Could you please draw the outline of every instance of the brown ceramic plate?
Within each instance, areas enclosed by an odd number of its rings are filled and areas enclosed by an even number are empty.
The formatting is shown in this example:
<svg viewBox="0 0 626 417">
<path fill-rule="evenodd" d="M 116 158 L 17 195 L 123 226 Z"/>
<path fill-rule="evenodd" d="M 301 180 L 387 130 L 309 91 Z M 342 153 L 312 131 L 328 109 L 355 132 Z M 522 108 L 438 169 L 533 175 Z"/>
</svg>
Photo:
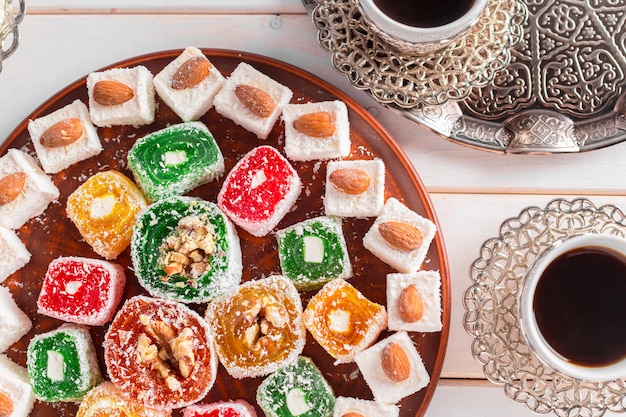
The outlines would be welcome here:
<svg viewBox="0 0 626 417">
<path fill-rule="evenodd" d="M 30 333 L 9 349 L 8 355 L 19 364 L 26 365 L 26 349 L 31 338 L 36 334 L 54 329 L 63 323 L 37 313 L 36 303 L 42 280 L 50 261 L 60 256 L 98 257 L 81 237 L 73 224 L 66 216 L 65 209 L 67 196 L 90 176 L 102 170 L 117 169 L 132 177 L 126 165 L 126 153 L 138 137 L 181 121 L 163 102 L 159 101 L 156 120 L 152 125 L 140 127 L 124 126 L 98 129 L 104 150 L 100 155 L 74 165 L 52 177 L 62 196 L 40 216 L 28 222 L 17 232 L 33 256 L 28 265 L 3 282 L 12 292 L 18 304 L 30 316 L 34 326 Z M 204 49 L 203 51 L 216 67 L 226 76 L 243 60 L 294 91 L 292 102 L 320 101 L 340 99 L 347 103 L 350 118 L 352 147 L 349 159 L 381 157 L 386 165 L 386 197 L 395 197 L 423 216 L 437 222 L 431 202 L 421 181 L 409 160 L 390 135 L 369 113 L 341 91 L 307 72 L 271 58 L 235 51 Z M 430 247 L 424 269 L 440 271 L 442 278 L 443 331 L 432 333 L 412 333 L 411 336 L 423 359 L 431 378 L 429 386 L 401 401 L 401 417 L 422 416 L 432 398 L 441 371 L 449 332 L 450 304 L 449 272 L 442 238 L 439 232 Z M 386 305 L 385 283 L 386 274 L 394 271 L 362 247 L 362 238 L 374 219 L 345 219 L 344 228 L 354 272 L 350 282 L 372 301 Z M 283 151 L 283 125 L 280 120 L 264 142 L 211 109 L 201 120 L 213 133 L 224 155 L 227 173 L 243 154 L 261 144 L 269 144 Z M 373 399 L 371 391 L 361 377 L 355 364 L 334 365 L 334 360 L 307 334 L 307 343 L 303 354 L 312 358 L 322 371 L 337 395 Z M 324 192 L 325 162 L 293 162 L 303 182 L 304 190 L 295 207 L 277 226 L 282 228 L 307 218 L 324 214 L 322 198 Z M 259 239 L 238 228 L 243 254 L 244 282 L 280 272 L 274 234 Z M 20 124 L 0 148 L 0 155 L 4 155 L 8 148 L 22 148 L 35 155 L 27 130 L 28 120 L 43 116 L 78 99 L 89 102 L 84 77 L 65 88 L 42 105 Z M 255 405 L 256 390 L 262 378 L 235 380 L 220 366 L 216 383 L 203 402 L 243 398 Z M 128 67 L 143 65 L 156 74 L 182 51 L 174 50 L 155 53 L 126 60 L 110 67 Z M 65 403 L 47 404 L 37 401 L 32 417 L 54 416 L 74 416 L 78 405 Z M 132 272 L 128 248 L 114 261 L 126 267 L 127 280 L 124 298 L 146 293 L 138 284 Z M 214 202 L 221 185 L 220 180 L 193 190 L 190 194 Z M 101 372 L 107 378 L 101 345 L 108 326 L 91 327 L 91 333 L 98 350 Z M 313 293 L 302 293 L 304 306 Z M 203 305 L 193 305 L 198 312 L 204 313 Z"/>
</svg>

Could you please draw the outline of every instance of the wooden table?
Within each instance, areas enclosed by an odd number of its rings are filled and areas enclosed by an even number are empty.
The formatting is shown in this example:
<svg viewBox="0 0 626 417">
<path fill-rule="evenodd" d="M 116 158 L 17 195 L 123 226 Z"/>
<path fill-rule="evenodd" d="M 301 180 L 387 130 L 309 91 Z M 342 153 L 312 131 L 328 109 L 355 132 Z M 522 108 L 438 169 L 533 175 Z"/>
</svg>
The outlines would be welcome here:
<svg viewBox="0 0 626 417">
<path fill-rule="evenodd" d="M 429 192 L 439 219 L 450 262 L 452 293 L 452 316 L 449 344 L 440 383 L 427 413 L 427 417 L 448 416 L 526 416 L 533 415 L 526 407 L 508 400 L 501 387 L 487 381 L 478 362 L 472 357 L 470 346 L 472 339 L 464 330 L 462 295 L 470 284 L 468 271 L 485 239 L 497 236 L 500 225 L 505 219 L 516 216 L 527 206 L 543 207 L 554 198 L 587 197 L 599 205 L 611 203 L 626 209 L 626 143 L 586 153 L 551 155 L 504 155 L 468 148 L 448 141 L 383 107 L 366 94 L 353 88 L 345 78 L 331 67 L 329 54 L 318 45 L 316 31 L 300 0 L 90 0 L 27 0 L 28 12 L 20 27 L 21 41 L 16 53 L 5 61 L 0 76 L 0 141 L 4 140 L 18 124 L 39 105 L 62 88 L 91 71 L 127 58 L 152 52 L 189 46 L 234 49 L 266 55 L 299 66 L 330 82 L 351 96 L 373 113 L 395 138 L 410 158 Z"/>
</svg>

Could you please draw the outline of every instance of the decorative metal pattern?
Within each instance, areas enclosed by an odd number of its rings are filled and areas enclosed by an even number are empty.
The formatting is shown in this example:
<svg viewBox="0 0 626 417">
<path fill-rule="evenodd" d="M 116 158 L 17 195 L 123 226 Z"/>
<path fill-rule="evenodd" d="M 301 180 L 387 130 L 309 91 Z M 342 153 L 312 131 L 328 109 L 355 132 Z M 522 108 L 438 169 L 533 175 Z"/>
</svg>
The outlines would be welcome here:
<svg viewBox="0 0 626 417">
<path fill-rule="evenodd" d="M 466 331 L 475 338 L 472 347 L 473 356 L 482 364 L 486 377 L 493 382 L 504 385 L 505 394 L 514 401 L 525 404 L 531 411 L 542 414 L 551 412 L 564 417 L 600 417 L 606 412 L 626 412 L 626 380 L 619 380 L 593 383 L 577 380 L 559 373 L 544 365 L 530 349 L 522 333 L 518 317 L 517 305 L 526 272 L 540 253 L 559 239 L 585 233 L 609 234 L 626 237 L 626 217 L 620 209 L 611 205 L 598 207 L 586 199 L 567 200 L 557 199 L 552 201 L 544 208 L 530 207 L 522 211 L 518 217 L 506 220 L 501 226 L 499 236 L 486 241 L 481 248 L 479 258 L 475 260 L 470 269 L 472 284 L 465 292 L 463 301 L 465 309 L 464 324 Z"/>
<path fill-rule="evenodd" d="M 0 0 L 0 70 L 1 72 L 3 60 L 9 57 L 16 49 L 19 43 L 19 34 L 18 25 L 22 20 L 25 14 L 25 0 L 19 0 L 17 13 L 14 13 L 12 5 L 12 0 Z"/>
<path fill-rule="evenodd" d="M 464 55 L 475 56 L 487 62 L 497 55 L 497 49 L 502 46 L 505 59 L 485 66 L 485 72 L 470 65 L 466 74 L 458 75 L 458 66 L 445 66 L 449 62 L 443 54 L 414 62 L 414 57 L 393 55 L 388 46 L 368 31 L 354 5 L 354 0 L 304 0 L 319 3 L 313 10 L 314 21 L 319 30 L 319 43 L 333 53 L 332 64 L 339 72 L 344 73 L 356 88 L 367 90 L 376 100 L 406 117 L 433 130 L 451 141 L 484 150 L 511 153 L 555 153 L 588 151 L 619 143 L 626 139 L 626 44 L 626 0 L 520 0 L 528 14 L 528 19 L 520 19 L 524 12 L 515 12 L 509 26 L 499 26 L 496 37 L 506 40 L 501 45 L 479 38 L 447 53 L 458 63 Z M 546 124 L 536 123 L 539 112 L 544 120 L 560 120 L 567 125 L 568 132 L 557 140 L 553 131 L 543 130 Z M 493 4 L 508 10 L 511 0 L 492 0 Z M 436 58 L 442 59 L 445 65 L 440 65 Z"/>
<path fill-rule="evenodd" d="M 318 37 L 321 46 L 332 53 L 332 65 L 340 72 L 346 75 L 354 87 L 367 91 L 379 102 L 403 109 L 421 108 L 425 106 L 443 104 L 450 100 L 462 100 L 470 94 L 472 88 L 485 86 L 491 82 L 498 71 L 506 67 L 510 60 L 509 49 L 521 39 L 523 21 L 526 16 L 526 8 L 520 0 L 491 0 L 477 25 L 465 35 L 441 51 L 425 55 L 405 56 L 395 52 L 378 36 L 373 32 L 363 18 L 358 7 L 358 0 L 318 0 L 318 4 L 312 11 L 313 22 L 319 30 Z"/>
</svg>

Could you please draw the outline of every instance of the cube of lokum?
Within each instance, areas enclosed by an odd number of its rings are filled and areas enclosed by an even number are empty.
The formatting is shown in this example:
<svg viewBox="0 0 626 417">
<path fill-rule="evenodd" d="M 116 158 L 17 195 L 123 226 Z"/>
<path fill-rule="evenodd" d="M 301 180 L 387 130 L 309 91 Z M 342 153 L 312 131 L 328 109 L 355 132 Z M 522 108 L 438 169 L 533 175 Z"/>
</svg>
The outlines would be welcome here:
<svg viewBox="0 0 626 417">
<path fill-rule="evenodd" d="M 299 290 L 305 290 L 317 288 L 336 277 L 346 279 L 352 276 L 352 269 L 343 232 L 341 219 L 322 216 L 304 221 L 277 232 L 279 259 L 283 275 L 292 280 Z"/>
<path fill-rule="evenodd" d="M 183 417 L 257 417 L 255 409 L 253 406 L 244 400 L 235 400 L 233 401 L 224 401 L 207 404 L 194 404 L 187 407 L 183 410 Z"/>
<path fill-rule="evenodd" d="M 341 279 L 336 279 L 326 284 L 309 302 L 303 314 L 305 326 L 318 343 L 333 357 L 340 363 L 350 362 L 354 360 L 355 355 L 371 345 L 386 327 L 387 321 L 387 315 L 385 307 L 368 300 L 353 286 Z"/>
<path fill-rule="evenodd" d="M 396 405 L 386 404 L 382 404 L 375 401 L 340 396 L 336 398 L 335 406 L 333 414 L 333 417 L 343 417 L 347 415 L 353 416 L 353 414 L 368 417 L 399 417 L 399 409 Z"/>
<path fill-rule="evenodd" d="M 221 88 L 226 79 L 198 48 L 188 46 L 183 52 L 154 76 L 154 86 L 157 93 L 166 104 L 185 122 L 197 120 L 213 106 L 214 97 Z"/>
<path fill-rule="evenodd" d="M 125 397 L 151 408 L 168 409 L 182 408 L 197 402 L 206 396 L 216 380 L 218 363 L 213 341 L 206 323 L 197 313 L 181 303 L 139 295 L 127 300 L 114 318 L 105 336 L 104 345 L 104 357 L 109 377 Z"/>
<path fill-rule="evenodd" d="M 140 284 L 154 296 L 171 299 L 186 303 L 195 302 L 208 302 L 233 289 L 241 282 L 242 272 L 242 259 L 239 239 L 234 226 L 226 216 L 214 203 L 185 196 L 161 200 L 153 204 L 140 215 L 134 230 L 131 243 L 131 257 L 134 269 Z"/>
<path fill-rule="evenodd" d="M 22 311 L 16 303 L 11 293 L 7 287 L 0 286 L 0 310 L 3 314 L 0 314 L 0 352 L 4 352 L 12 345 L 22 338 L 25 334 L 29 332 L 32 327 L 32 323 L 28 316 Z"/>
<path fill-rule="evenodd" d="M 56 173 L 78 162 L 99 154 L 103 150 L 96 130 L 92 123 L 87 106 L 78 99 L 70 104 L 49 114 L 30 121 L 28 125 L 28 130 L 41 165 L 46 173 Z"/>
<path fill-rule="evenodd" d="M 15 363 L 4 354 L 0 354 L 0 395 L 6 401 L 10 402 L 10 408 L 13 410 L 7 415 L 10 417 L 25 417 L 29 416 L 35 402 L 35 397 L 32 390 L 28 376 L 27 370 L 23 367 Z"/>
<path fill-rule="evenodd" d="M 395 198 L 389 198 L 385 204 L 382 211 L 364 237 L 363 246 L 384 262 L 403 273 L 411 273 L 416 271 L 421 267 L 437 229 L 435 223 L 411 210 Z"/>
<path fill-rule="evenodd" d="M 403 398 L 419 391 L 429 384 L 430 377 L 415 346 L 406 332 L 402 331 L 395 333 L 356 355 L 355 360 L 365 380 L 372 392 L 376 401 L 385 404 L 395 404 Z M 398 356 L 406 358 L 409 364 L 402 372 L 388 363 Z"/>
<path fill-rule="evenodd" d="M 0 282 L 4 282 L 8 277 L 26 265 L 31 260 L 31 254 L 23 243 L 14 231 L 0 226 Z"/>
<path fill-rule="evenodd" d="M 306 340 L 306 330 L 302 321 L 302 306 L 300 296 L 292 282 L 282 276 L 275 275 L 267 278 L 249 281 L 241 285 L 233 292 L 220 297 L 209 304 L 205 316 L 213 333 L 217 352 L 221 362 L 231 376 L 235 378 L 254 377 L 266 375 L 295 361 L 302 351 Z"/>
<path fill-rule="evenodd" d="M 344 102 L 337 100 L 333 101 L 317 102 L 299 104 L 288 104 L 283 110 L 282 117 L 285 124 L 285 155 L 291 160 L 303 161 L 316 160 L 325 160 L 335 158 L 345 157 L 349 155 L 351 146 L 350 133 L 350 126 L 347 108 Z"/>
<path fill-rule="evenodd" d="M 27 352 L 27 369 L 34 393 L 39 400 L 51 402 L 58 401 L 76 401 L 81 399 L 87 392 L 101 381 L 101 375 L 99 370 L 94 346 L 88 330 L 82 326 L 65 324 L 54 330 L 36 335 L 31 339 Z"/>
<path fill-rule="evenodd" d="M 155 96 L 152 73 L 145 66 L 137 66 L 132 68 L 114 68 L 100 72 L 93 72 L 88 75 L 86 80 L 89 98 L 89 112 L 94 125 L 102 127 L 117 125 L 144 125 L 152 123 L 155 118 Z"/>
<path fill-rule="evenodd" d="M 103 260 L 74 257 L 61 257 L 52 261 L 48 267 L 37 302 L 38 312 L 64 321 L 87 325 L 98 326 L 103 325 L 111 319 L 121 299 L 125 283 L 125 276 L 123 267 Z"/>
<path fill-rule="evenodd" d="M 326 417 L 332 415 L 335 399 L 333 390 L 311 359 L 307 357 L 299 357 L 297 361 L 278 370 L 267 377 L 257 389 L 257 402 L 268 417 L 288 417 L 304 415 L 311 417 Z"/>
<path fill-rule="evenodd" d="M 0 158 L 0 189 L 4 191 L 0 196 L 0 226 L 12 229 L 20 228 L 26 221 L 43 213 L 49 204 L 59 198 L 59 191 L 48 176 L 42 171 L 33 157 L 19 149 L 9 149 L 6 155 Z"/>
<path fill-rule="evenodd" d="M 214 138 L 208 128 L 202 122 L 190 122 L 170 126 L 142 137 L 133 145 L 128 154 L 128 164 L 133 173 L 136 182 L 150 201 L 155 201 L 175 195 L 182 195 L 196 187 L 216 179 L 224 172 L 224 158 Z"/>
<path fill-rule="evenodd" d="M 281 84 L 262 73 L 249 64 L 241 62 L 230 75 L 214 99 L 215 110 L 221 115 L 230 119 L 247 130 L 255 134 L 261 139 L 266 139 L 281 114 L 283 109 L 290 101 L 293 93 L 289 88 Z"/>
<path fill-rule="evenodd" d="M 387 275 L 386 288 L 388 312 L 388 326 L 390 330 L 402 330 L 418 332 L 436 332 L 442 330 L 441 311 L 441 278 L 438 271 L 418 271 L 411 274 L 392 273 Z"/>
<path fill-rule="evenodd" d="M 217 202 L 220 208 L 230 217 L 233 222 L 251 234 L 258 237 L 264 236 L 274 228 L 295 203 L 301 192 L 301 181 L 296 171 L 284 157 L 275 148 L 268 146 L 261 146 L 251 150 L 237 163 L 227 176 L 218 195 Z"/>
<path fill-rule="evenodd" d="M 128 400 L 118 388 L 111 381 L 104 381 L 89 391 L 82 400 L 77 412 L 76 417 L 91 417 L 95 416 L 104 417 L 117 417 L 122 416 L 143 417 L 168 417 L 172 415 L 171 410 L 146 407 L 138 402 Z"/>
<path fill-rule="evenodd" d="M 107 259 L 114 259 L 130 245 L 133 227 L 140 212 L 146 208 L 148 203 L 139 189 L 133 182 L 120 172 L 113 170 L 96 173 L 79 187 L 68 197 L 66 210 L 69 217 L 85 240 L 97 254 Z"/>
<path fill-rule="evenodd" d="M 351 217 L 372 217 L 380 214 L 384 205 L 385 191 L 385 167 L 381 158 L 371 160 L 351 160 L 329 161 L 327 165 L 324 202 L 325 214 L 330 216 Z"/>
</svg>

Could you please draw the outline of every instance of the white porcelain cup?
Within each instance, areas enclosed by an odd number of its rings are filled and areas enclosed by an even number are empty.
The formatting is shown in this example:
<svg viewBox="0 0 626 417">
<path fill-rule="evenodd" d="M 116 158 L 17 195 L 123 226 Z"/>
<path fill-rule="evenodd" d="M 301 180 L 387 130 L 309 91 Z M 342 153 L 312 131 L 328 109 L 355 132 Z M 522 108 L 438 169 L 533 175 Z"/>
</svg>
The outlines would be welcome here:
<svg viewBox="0 0 626 417">
<path fill-rule="evenodd" d="M 598 365 L 583 365 L 565 357 L 550 345 L 543 333 L 538 322 L 534 303 L 538 285 L 541 281 L 547 268 L 558 258 L 565 254 L 578 249 L 587 250 L 597 248 L 602 251 L 612 253 L 617 262 L 626 262 L 626 239 L 616 236 L 600 234 L 583 234 L 557 241 L 540 255 L 529 269 L 522 287 L 518 308 L 522 331 L 531 349 L 541 361 L 556 371 L 574 378 L 587 381 L 609 381 L 620 378 L 626 378 L 626 352 L 622 352 L 622 358 L 611 363 Z M 611 323 L 611 318 L 604 320 L 599 320 L 595 325 L 605 329 L 612 329 L 615 323 Z M 569 332 L 573 332 L 576 324 L 563 322 L 561 326 Z M 553 297 L 555 305 L 555 311 L 560 302 L 561 296 Z M 626 328 L 620 330 L 626 333 Z"/>
<path fill-rule="evenodd" d="M 455 20 L 439 26 L 427 27 L 412 26 L 393 19 L 381 10 L 374 0 L 358 0 L 359 9 L 372 31 L 378 34 L 384 42 L 399 52 L 406 54 L 415 54 L 419 55 L 428 54 L 442 49 L 465 34 L 477 23 L 489 0 L 474 0 L 468 10 Z"/>
</svg>

